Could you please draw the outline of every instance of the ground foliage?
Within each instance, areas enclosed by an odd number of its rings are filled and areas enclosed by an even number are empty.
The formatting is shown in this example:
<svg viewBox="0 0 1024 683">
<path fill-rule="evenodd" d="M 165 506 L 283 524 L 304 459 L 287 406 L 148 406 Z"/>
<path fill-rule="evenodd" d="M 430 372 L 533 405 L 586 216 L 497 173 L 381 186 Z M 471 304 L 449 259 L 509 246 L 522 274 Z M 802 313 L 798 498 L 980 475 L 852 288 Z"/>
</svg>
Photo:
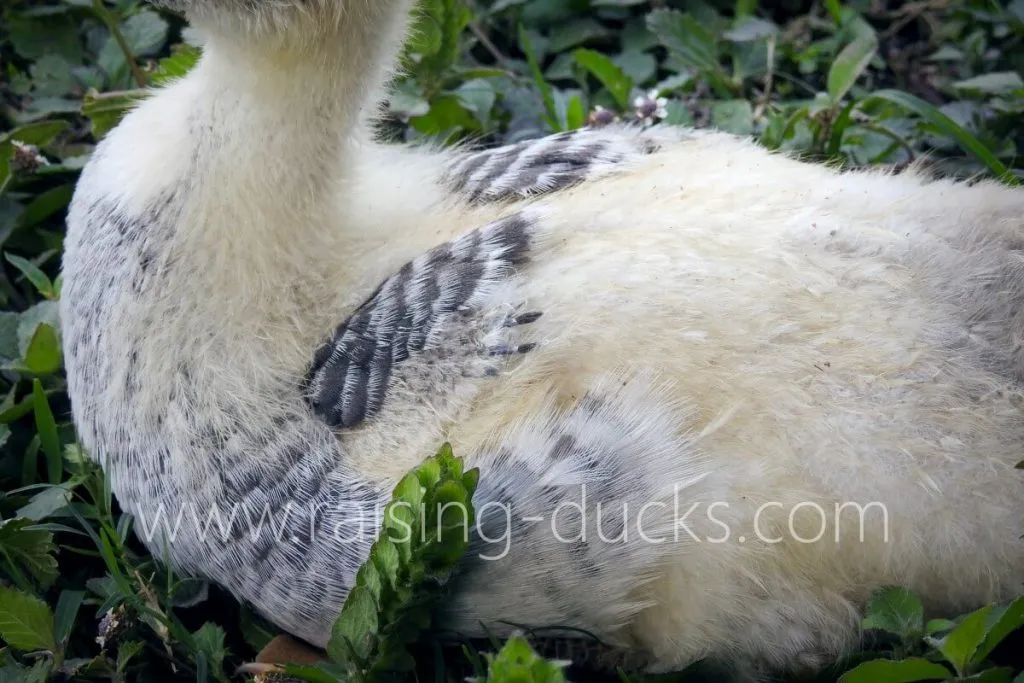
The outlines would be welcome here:
<svg viewBox="0 0 1024 683">
<path fill-rule="evenodd" d="M 899 168 L 922 158 L 946 174 L 994 176 L 1014 185 L 1024 177 L 1016 152 L 1024 142 L 1024 1 L 941 0 L 825 2 L 734 0 L 427 0 L 403 59 L 405 70 L 386 108 L 381 136 L 401 141 L 427 137 L 489 145 L 615 120 L 714 127 L 754 137 L 767 147 L 847 166 L 883 164 Z M 276 631 L 215 587 L 167 573 L 133 539 L 131 519 L 121 514 L 102 473 L 83 456 L 69 421 L 56 308 L 64 216 L 77 176 L 96 143 L 147 90 L 188 71 L 201 53 L 201 40 L 176 16 L 134 0 L 4 0 L 0 5 L 0 414 L 0 682 L 244 680 L 253 674 L 238 672 Z M 542 658 L 524 640 L 452 643 L 430 628 L 430 607 L 439 597 L 464 545 L 438 536 L 432 550 L 395 545 L 386 528 L 336 626 L 328 665 L 294 672 L 310 680 L 407 680 L 452 681 L 470 678 L 495 682 L 595 680 L 599 674 Z M 998 645 L 1024 621 L 1024 601 L 992 606 L 956 618 L 927 620 L 917 598 L 895 587 L 877 593 L 864 624 L 869 649 L 821 673 L 820 679 L 859 682 L 935 680 L 1024 681 L 1012 645 Z M 398 485 L 395 500 L 469 501 L 477 476 L 445 449 Z M 700 667 L 663 680 L 716 679 Z M 601 680 L 648 680 L 619 671 Z"/>
</svg>

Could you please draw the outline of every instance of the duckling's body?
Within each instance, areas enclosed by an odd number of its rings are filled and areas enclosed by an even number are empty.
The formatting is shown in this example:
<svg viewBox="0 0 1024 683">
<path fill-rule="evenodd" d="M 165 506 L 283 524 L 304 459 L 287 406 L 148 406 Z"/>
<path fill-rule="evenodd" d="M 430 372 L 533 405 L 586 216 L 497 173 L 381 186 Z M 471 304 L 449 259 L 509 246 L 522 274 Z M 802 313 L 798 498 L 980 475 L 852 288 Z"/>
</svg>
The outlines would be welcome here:
<svg viewBox="0 0 1024 683">
<path fill-rule="evenodd" d="M 1018 471 L 1024 434 L 1021 404 L 1024 194 L 989 182 L 968 186 L 906 174 L 848 173 L 791 160 L 729 135 L 689 131 L 601 129 L 542 143 L 552 150 L 590 150 L 602 163 L 577 167 L 576 186 L 515 173 L 489 193 L 468 159 L 448 152 L 383 147 L 364 141 L 357 104 L 374 97 L 404 30 L 407 2 L 318 2 L 300 19 L 322 27 L 298 47 L 276 39 L 288 2 L 252 23 L 199 6 L 191 10 L 214 36 L 195 72 L 146 101 L 102 143 L 82 177 L 69 218 L 62 310 L 71 398 L 82 443 L 113 474 L 115 491 L 146 537 L 160 509 L 170 524 L 146 542 L 175 566 L 220 582 L 287 630 L 320 646 L 376 531 L 392 483 L 446 439 L 483 474 L 476 501 L 484 526 L 444 622 L 467 633 L 506 622 L 581 627 L 652 657 L 656 668 L 675 668 L 708 654 L 763 665 L 834 654 L 853 642 L 858 609 L 874 587 L 900 583 L 921 594 L 934 610 L 960 609 L 1014 595 L 1024 577 L 1019 531 L 1024 514 Z M 557 506 L 584 502 L 590 526 L 581 540 L 575 508 Z M 231 532 L 201 525 L 214 507 Z M 262 514 L 279 528 L 252 533 Z M 516 200 L 517 184 L 539 194 Z"/>
</svg>

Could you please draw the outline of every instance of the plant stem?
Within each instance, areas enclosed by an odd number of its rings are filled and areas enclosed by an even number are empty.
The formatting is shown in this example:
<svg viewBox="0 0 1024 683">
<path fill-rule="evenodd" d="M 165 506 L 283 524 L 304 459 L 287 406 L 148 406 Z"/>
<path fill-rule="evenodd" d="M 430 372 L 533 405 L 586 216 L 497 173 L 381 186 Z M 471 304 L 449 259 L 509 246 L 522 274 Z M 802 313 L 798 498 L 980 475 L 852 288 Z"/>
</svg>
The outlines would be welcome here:
<svg viewBox="0 0 1024 683">
<path fill-rule="evenodd" d="M 103 4 L 103 0 L 93 0 L 92 7 L 93 11 L 107 27 L 123 53 L 132 73 L 134 79 L 139 88 L 145 88 L 147 83 L 145 75 L 139 66 L 134 55 L 121 30 L 117 18 L 112 15 Z"/>
</svg>

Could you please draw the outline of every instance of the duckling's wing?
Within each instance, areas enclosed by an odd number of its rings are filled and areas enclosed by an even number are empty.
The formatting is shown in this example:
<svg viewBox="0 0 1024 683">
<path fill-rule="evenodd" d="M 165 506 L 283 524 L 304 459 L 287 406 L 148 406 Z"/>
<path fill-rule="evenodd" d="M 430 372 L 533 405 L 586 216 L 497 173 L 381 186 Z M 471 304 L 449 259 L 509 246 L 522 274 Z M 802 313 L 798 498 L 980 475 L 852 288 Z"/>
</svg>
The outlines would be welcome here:
<svg viewBox="0 0 1024 683">
<path fill-rule="evenodd" d="M 365 303 L 337 328 L 331 338 L 317 349 L 306 379 L 306 397 L 318 416 L 334 428 L 352 428 L 380 412 L 395 375 L 406 367 L 415 369 L 426 398 L 435 399 L 443 379 L 494 375 L 505 357 L 529 351 L 534 345 L 513 343 L 507 331 L 538 319 L 540 312 L 523 312 L 509 296 L 509 289 L 497 286 L 515 277 L 517 268 L 527 261 L 538 212 L 524 209 L 436 247 L 409 262 L 381 284 Z"/>
<path fill-rule="evenodd" d="M 612 126 L 607 128 L 579 129 L 491 149 L 459 155 L 452 160 L 441 179 L 442 184 L 455 195 L 462 197 L 471 204 L 508 201 L 554 192 L 629 166 L 631 162 L 658 150 L 660 133 L 643 130 L 635 126 Z"/>
</svg>

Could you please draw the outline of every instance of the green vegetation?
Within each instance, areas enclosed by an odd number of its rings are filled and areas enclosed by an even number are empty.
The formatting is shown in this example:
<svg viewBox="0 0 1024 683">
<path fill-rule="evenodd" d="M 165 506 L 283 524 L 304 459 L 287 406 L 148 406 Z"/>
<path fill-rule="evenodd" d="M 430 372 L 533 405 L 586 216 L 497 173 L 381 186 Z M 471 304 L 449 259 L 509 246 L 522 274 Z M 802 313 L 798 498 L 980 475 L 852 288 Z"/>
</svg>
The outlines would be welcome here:
<svg viewBox="0 0 1024 683">
<path fill-rule="evenodd" d="M 755 137 L 764 145 L 843 165 L 884 164 L 899 168 L 924 158 L 944 173 L 993 176 L 1013 185 L 1024 177 L 1016 156 L 1024 140 L 1024 1 L 945 0 L 759 3 L 755 0 L 427 0 L 381 133 L 392 139 L 473 137 L 488 145 L 619 119 L 714 127 Z M 64 215 L 79 171 L 96 143 L 147 90 L 188 71 L 200 54 L 194 36 L 179 18 L 134 0 L 6 0 L 0 7 L 0 393 L 0 663 L 0 681 L 230 681 L 276 631 L 215 587 L 171 575 L 148 555 L 132 535 L 132 520 L 119 512 L 103 474 L 83 457 L 69 420 L 56 311 Z M 443 534 L 421 544 L 400 542 L 386 526 L 335 628 L 327 664 L 292 671 L 308 680 L 415 680 L 456 681 L 471 678 L 499 683 L 600 679 L 536 656 L 525 640 L 450 644 L 430 627 L 430 614 L 465 546 Z M 878 593 L 865 620 L 873 648 L 823 673 L 820 680 L 897 682 L 925 680 L 1024 681 L 1024 663 L 997 645 L 1024 621 L 1024 600 L 985 608 L 954 620 L 926 620 L 919 600 L 894 587 Z M 445 449 L 405 479 L 395 491 L 396 501 L 469 501 L 476 479 Z M 436 529 L 436 520 L 413 515 L 405 521 Z M 697 670 L 658 680 L 699 680 Z M 622 672 L 600 680 L 650 680 Z"/>
</svg>

